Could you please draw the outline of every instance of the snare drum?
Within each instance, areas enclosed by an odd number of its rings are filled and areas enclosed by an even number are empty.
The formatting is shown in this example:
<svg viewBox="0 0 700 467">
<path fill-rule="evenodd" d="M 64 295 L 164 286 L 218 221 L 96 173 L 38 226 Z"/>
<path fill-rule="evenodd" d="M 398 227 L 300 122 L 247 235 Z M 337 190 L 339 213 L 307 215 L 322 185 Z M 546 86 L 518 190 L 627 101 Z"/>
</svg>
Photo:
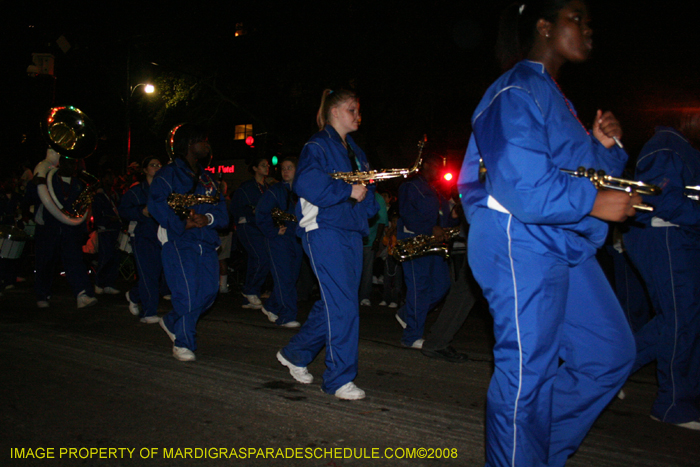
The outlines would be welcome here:
<svg viewBox="0 0 700 467">
<path fill-rule="evenodd" d="M 118 249 L 128 254 L 132 254 L 132 248 L 129 234 L 123 231 L 119 233 L 118 240 Z"/>
<path fill-rule="evenodd" d="M 28 238 L 27 234 L 21 230 L 11 226 L 0 226 L 0 258 L 7 259 L 16 259 L 21 256 L 25 243 Z"/>
</svg>

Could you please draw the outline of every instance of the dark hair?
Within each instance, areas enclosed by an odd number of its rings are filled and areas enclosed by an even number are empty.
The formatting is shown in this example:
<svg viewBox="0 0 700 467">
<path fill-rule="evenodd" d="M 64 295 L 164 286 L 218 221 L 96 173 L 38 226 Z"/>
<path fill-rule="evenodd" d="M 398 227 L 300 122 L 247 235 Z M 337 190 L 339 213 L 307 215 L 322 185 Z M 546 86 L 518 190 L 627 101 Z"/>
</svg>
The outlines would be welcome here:
<svg viewBox="0 0 700 467">
<path fill-rule="evenodd" d="M 156 160 L 160 163 L 162 164 L 163 163 L 161 159 L 157 156 L 146 156 L 148 157 L 144 158 L 141 164 L 141 169 L 146 170 L 152 160 Z"/>
<path fill-rule="evenodd" d="M 296 168 L 298 164 L 298 158 L 293 156 L 286 156 L 281 160 L 280 165 L 284 162 L 287 161 L 292 162 L 292 163 L 294 166 Z"/>
<path fill-rule="evenodd" d="M 572 0 L 530 0 L 523 3 L 512 3 L 504 9 L 501 15 L 496 46 L 496 54 L 503 70 L 509 69 L 527 56 L 534 43 L 536 32 L 537 23 L 541 18 L 552 23 L 556 22 L 560 10 L 567 6 Z"/>
<path fill-rule="evenodd" d="M 330 110 L 349 99 L 357 99 L 357 96 L 355 92 L 345 89 L 340 89 L 336 91 L 329 89 L 325 89 L 322 94 L 322 100 L 318 111 L 316 121 L 320 131 L 325 127 L 329 120 L 330 114 Z"/>
<path fill-rule="evenodd" d="M 208 132 L 204 127 L 195 124 L 185 123 L 177 129 L 173 138 L 173 151 L 176 157 L 185 157 L 188 152 L 189 145 L 204 140 L 208 138 Z"/>
<path fill-rule="evenodd" d="M 253 168 L 258 166 L 263 160 L 268 160 L 269 163 L 269 160 L 264 156 L 257 156 L 250 160 L 250 161 L 248 165 L 248 171 L 252 174 L 254 173 Z"/>
</svg>

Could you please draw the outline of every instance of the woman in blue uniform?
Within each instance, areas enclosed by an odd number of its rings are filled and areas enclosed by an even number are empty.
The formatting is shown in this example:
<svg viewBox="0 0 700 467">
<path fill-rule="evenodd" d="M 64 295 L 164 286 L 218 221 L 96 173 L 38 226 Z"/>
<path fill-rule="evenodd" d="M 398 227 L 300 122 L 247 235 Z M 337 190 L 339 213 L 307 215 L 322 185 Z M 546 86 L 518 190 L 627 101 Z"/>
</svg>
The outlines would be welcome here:
<svg viewBox="0 0 700 467">
<path fill-rule="evenodd" d="M 297 293 L 296 284 L 300 271 L 303 252 L 300 242 L 296 234 L 297 221 L 282 221 L 282 227 L 273 219 L 272 210 L 276 208 L 288 214 L 294 215 L 298 197 L 291 190 L 296 168 L 297 158 L 287 157 L 280 164 L 282 182 L 272 185 L 263 195 L 258 203 L 256 210 L 256 221 L 259 228 L 265 237 L 265 243 L 270 262 L 270 268 L 274 283 L 272 293 L 270 297 L 262 308 L 262 312 L 267 316 L 270 321 L 287 328 L 296 328 L 301 325 L 296 321 L 297 313 Z"/>
<path fill-rule="evenodd" d="M 122 198 L 119 208 L 119 213 L 121 217 L 136 224 L 133 230 L 132 243 L 133 251 L 138 273 L 138 285 L 125 294 L 131 311 L 135 315 L 140 315 L 140 322 L 152 324 L 160 321 L 157 315 L 159 300 L 159 284 L 162 273 L 161 244 L 157 236 L 158 224 L 149 212 L 147 203 L 151 185 L 156 174 L 163 165 L 157 157 L 146 157 L 142 165 L 145 176 L 145 180 L 132 186 Z M 141 302 L 142 310 L 137 306 Z"/>
<path fill-rule="evenodd" d="M 594 255 L 607 236 L 607 221 L 621 221 L 633 214 L 642 197 L 614 191 L 597 191 L 588 179 L 571 177 L 560 170 L 585 166 L 620 175 L 628 155 L 614 142 L 622 136 L 620 125 L 611 113 L 598 111 L 591 130 L 585 127 L 555 81 L 563 64 L 587 60 L 592 44 L 587 4 L 579 0 L 563 1 L 544 0 L 513 5 L 504 12 L 499 39 L 501 58 L 505 66 L 513 66 L 488 89 L 472 118 L 473 129 L 458 184 L 471 226 L 468 241 L 468 261 L 489 303 L 494 322 L 494 372 L 487 396 L 486 463 L 490 466 L 562 466 L 579 445 L 601 411 L 618 392 L 629 373 L 634 357 L 634 341 L 619 304 Z M 480 158 L 483 162 L 484 183 L 479 180 Z"/>
<path fill-rule="evenodd" d="M 236 233 L 240 242 L 247 251 L 247 257 L 246 278 L 242 293 L 247 302 L 243 303 L 243 308 L 259 309 L 263 306 L 259 296 L 270 269 L 269 259 L 266 249 L 264 235 L 257 226 L 255 211 L 258 201 L 269 187 L 264 179 L 268 176 L 270 166 L 268 160 L 262 157 L 258 157 L 249 165 L 249 171 L 253 174 L 253 178 L 245 182 L 234 192 L 231 202 L 230 213 L 236 228 Z"/>
<path fill-rule="evenodd" d="M 201 314 L 212 305 L 217 296 L 219 288 L 219 268 L 216 250 L 220 243 L 217 230 L 228 225 L 228 215 L 225 204 L 215 182 L 199 163 L 200 159 L 208 158 L 211 150 L 206 132 L 196 125 L 184 124 L 175 132 L 173 145 L 176 158 L 168 165 L 160 170 L 152 182 L 147 205 L 149 214 L 159 223 L 158 237 L 162 245 L 162 260 L 166 279 L 172 294 L 172 309 L 159 323 L 173 342 L 173 356 L 180 361 L 194 361 L 196 347 L 196 324 Z M 186 205 L 190 214 L 183 220 L 168 203 L 170 194 L 187 195 L 219 196 L 219 202 L 214 204 L 203 203 L 192 206 Z"/>
<path fill-rule="evenodd" d="M 650 293 L 656 315 L 636 333 L 637 355 L 633 371 L 656 360 L 658 392 L 650 413 L 653 419 L 700 431 L 700 267 L 700 204 L 685 196 L 685 186 L 700 186 L 700 114 L 684 115 L 678 128 L 660 127 L 644 147 L 637 161 L 635 179 L 662 186 L 662 195 L 653 198 L 655 212 L 641 214 L 624 238 L 628 253 L 641 273 Z"/>
<path fill-rule="evenodd" d="M 326 345 L 325 357 L 326 369 L 323 379 L 322 390 L 341 399 L 353 400 L 365 398 L 365 392 L 354 384 L 358 366 L 359 322 L 359 286 L 362 269 L 362 238 L 369 234 L 368 221 L 378 210 L 373 189 L 359 184 L 352 185 L 329 176 L 333 172 L 368 171 L 369 167 L 366 156 L 348 134 L 359 128 L 359 101 L 353 92 L 346 90 L 333 91 L 327 88 L 323 94 L 317 118 L 320 131 L 307 142 L 302 151 L 294 182 L 294 191 L 300 198 L 296 208 L 296 215 L 299 220 L 298 234 L 321 288 L 321 299 L 314 304 L 305 323 L 289 344 L 276 354 L 281 364 L 289 368 L 291 374 L 297 381 L 307 384 L 314 380 L 306 367 Z"/>
</svg>

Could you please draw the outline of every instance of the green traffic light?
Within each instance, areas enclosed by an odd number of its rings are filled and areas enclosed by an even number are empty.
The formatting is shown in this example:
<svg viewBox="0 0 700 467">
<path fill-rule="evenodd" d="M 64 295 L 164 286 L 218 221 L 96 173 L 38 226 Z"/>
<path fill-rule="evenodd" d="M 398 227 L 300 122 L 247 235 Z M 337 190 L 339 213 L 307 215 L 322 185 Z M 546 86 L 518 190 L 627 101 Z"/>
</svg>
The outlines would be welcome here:
<svg viewBox="0 0 700 467">
<path fill-rule="evenodd" d="M 278 158 L 275 154 L 275 156 L 272 156 L 272 165 L 275 166 L 278 164 Z"/>
</svg>

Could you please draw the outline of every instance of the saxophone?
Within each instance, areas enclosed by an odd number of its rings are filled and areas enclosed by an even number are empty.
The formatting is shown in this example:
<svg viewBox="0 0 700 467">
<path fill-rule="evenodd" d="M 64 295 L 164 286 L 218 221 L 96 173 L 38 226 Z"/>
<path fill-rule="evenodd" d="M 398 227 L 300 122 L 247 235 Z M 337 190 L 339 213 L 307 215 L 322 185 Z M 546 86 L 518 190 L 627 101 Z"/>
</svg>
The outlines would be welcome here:
<svg viewBox="0 0 700 467">
<path fill-rule="evenodd" d="M 218 204 L 219 200 L 219 196 L 212 196 L 192 194 L 184 194 L 172 193 L 168 196 L 167 203 L 182 220 L 189 218 L 189 208 L 195 205 L 204 204 Z"/>
<path fill-rule="evenodd" d="M 414 237 L 398 241 L 395 246 L 392 255 L 396 260 L 401 262 L 414 259 L 427 254 L 436 253 L 440 255 L 445 259 L 449 259 L 448 242 L 457 237 L 460 231 L 460 227 L 456 226 L 449 228 L 444 228 L 444 234 L 445 238 L 444 241 L 437 241 L 435 236 L 423 235 L 418 235 Z"/>
<path fill-rule="evenodd" d="M 288 213 L 276 207 L 271 210 L 271 215 L 274 222 L 277 227 L 280 228 L 284 226 L 286 221 L 296 222 L 298 220 L 294 214 Z"/>
<path fill-rule="evenodd" d="M 428 137 L 424 136 L 423 140 L 418 143 L 419 150 L 417 159 L 413 166 L 409 168 L 373 170 L 367 171 L 339 172 L 330 173 L 330 176 L 334 179 L 342 180 L 350 184 L 360 184 L 364 185 L 371 184 L 389 179 L 401 177 L 405 178 L 419 170 L 422 159 L 422 151 Z"/>
</svg>

